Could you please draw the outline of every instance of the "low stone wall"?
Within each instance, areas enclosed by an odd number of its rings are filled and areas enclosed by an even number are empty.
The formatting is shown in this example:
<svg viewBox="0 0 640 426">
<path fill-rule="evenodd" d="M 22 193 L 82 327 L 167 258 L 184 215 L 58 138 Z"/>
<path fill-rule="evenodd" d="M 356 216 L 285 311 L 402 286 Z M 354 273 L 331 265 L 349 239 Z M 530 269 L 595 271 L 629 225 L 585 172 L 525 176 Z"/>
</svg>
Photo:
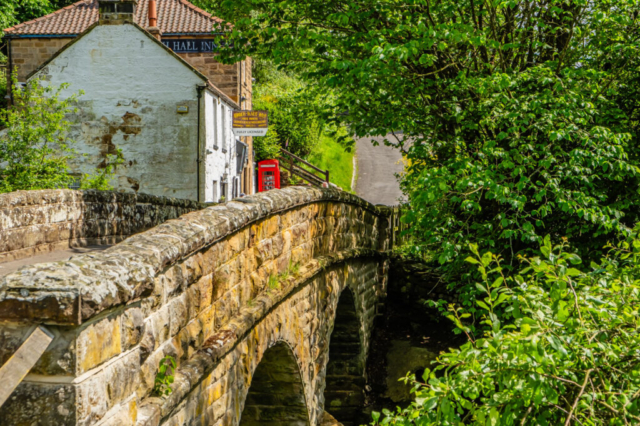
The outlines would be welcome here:
<svg viewBox="0 0 640 426">
<path fill-rule="evenodd" d="M 349 287 L 359 321 L 361 357 L 366 358 L 375 309 L 386 288 L 387 262 L 381 254 L 388 248 L 389 222 L 383 211 L 351 194 L 331 189 L 293 187 L 257 195 L 193 212 L 131 237 L 106 251 L 76 256 L 67 261 L 29 266 L 0 280 L 0 365 L 14 352 L 34 324 L 45 324 L 56 337 L 47 351 L 7 402 L 0 409 L 3 425 L 43 424 L 50 425 L 238 425 L 253 372 L 266 350 L 281 341 L 291 349 L 301 373 L 310 423 L 314 426 L 322 419 L 329 340 L 340 294 Z M 151 395 L 159 363 L 165 355 L 174 356 L 179 365 L 172 394 L 164 399 Z"/>
<path fill-rule="evenodd" d="M 127 237 L 192 211 L 202 208 L 199 204 L 192 201 L 153 196 L 144 194 L 124 193 L 109 191 L 78 191 L 66 190 L 57 190 L 19 191 L 0 195 L 0 262 L 15 260 L 60 249 L 83 246 L 90 244 L 114 244 L 121 241 Z"/>
</svg>

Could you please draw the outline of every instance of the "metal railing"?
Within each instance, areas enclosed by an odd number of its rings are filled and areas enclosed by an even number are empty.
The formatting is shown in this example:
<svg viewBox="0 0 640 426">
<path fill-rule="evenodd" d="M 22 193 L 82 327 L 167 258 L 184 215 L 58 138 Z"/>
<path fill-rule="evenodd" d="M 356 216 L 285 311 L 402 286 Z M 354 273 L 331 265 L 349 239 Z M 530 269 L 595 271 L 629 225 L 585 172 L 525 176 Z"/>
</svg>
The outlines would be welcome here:
<svg viewBox="0 0 640 426">
<path fill-rule="evenodd" d="M 283 148 L 281 148 L 281 166 L 287 170 L 293 175 L 297 176 L 311 184 L 317 186 L 322 186 L 326 183 L 328 186 L 330 174 L 328 170 L 323 170 L 317 167 Z M 308 167 L 320 173 L 321 177 L 299 165 L 296 162 Z"/>
</svg>

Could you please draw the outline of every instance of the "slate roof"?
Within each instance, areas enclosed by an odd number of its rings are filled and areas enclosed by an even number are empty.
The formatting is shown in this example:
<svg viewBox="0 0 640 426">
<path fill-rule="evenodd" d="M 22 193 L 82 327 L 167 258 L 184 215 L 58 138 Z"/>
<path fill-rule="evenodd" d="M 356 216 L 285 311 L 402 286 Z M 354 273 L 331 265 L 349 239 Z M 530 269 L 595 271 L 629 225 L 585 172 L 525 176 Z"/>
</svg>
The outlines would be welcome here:
<svg viewBox="0 0 640 426">
<path fill-rule="evenodd" d="M 6 34 L 20 36 L 41 35 L 62 35 L 77 36 L 98 20 L 98 0 L 82 0 L 50 14 L 37 19 L 25 22 L 4 30 Z M 158 26 L 163 34 L 209 34 L 216 30 L 216 24 L 223 21 L 185 0 L 156 0 L 158 19 Z M 134 21 L 145 29 L 149 28 L 148 21 L 148 8 L 149 0 L 139 0 Z"/>
</svg>

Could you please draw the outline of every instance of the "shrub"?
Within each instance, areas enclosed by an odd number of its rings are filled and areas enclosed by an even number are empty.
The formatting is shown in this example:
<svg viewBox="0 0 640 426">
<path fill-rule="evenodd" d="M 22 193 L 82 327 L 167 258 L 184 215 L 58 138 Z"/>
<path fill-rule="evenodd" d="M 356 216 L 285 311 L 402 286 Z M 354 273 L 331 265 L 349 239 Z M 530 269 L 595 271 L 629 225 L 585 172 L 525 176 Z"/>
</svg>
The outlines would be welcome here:
<svg viewBox="0 0 640 426">
<path fill-rule="evenodd" d="M 413 234 L 419 237 L 422 245 L 435 252 L 437 258 L 452 279 L 464 269 L 463 258 L 470 241 L 478 243 L 482 249 L 499 253 L 511 263 L 514 256 L 536 246 L 547 232 L 557 238 L 566 236 L 584 258 L 597 258 L 609 239 L 627 235 L 639 217 L 637 207 L 640 203 L 637 145 L 625 131 L 624 121 L 610 121 L 604 112 L 620 112 L 612 99 L 593 98 L 602 88 L 601 73 L 581 69 L 565 70 L 559 77 L 549 66 L 540 66 L 518 73 L 463 80 L 447 90 L 450 96 L 457 97 L 476 92 L 481 100 L 459 112 L 460 134 L 446 143 L 438 141 L 411 150 L 409 156 L 411 163 L 402 186 L 413 204 L 404 220 L 412 225 Z"/>
<path fill-rule="evenodd" d="M 277 151 L 275 156 L 265 158 L 275 158 L 279 153 L 279 147 L 284 147 L 288 144 L 288 150 L 303 157 L 307 156 L 313 149 L 317 142 L 323 128 L 323 124 L 316 110 L 319 100 L 313 92 L 294 74 L 278 71 L 272 63 L 264 61 L 256 61 L 256 82 L 253 104 L 253 110 L 267 110 L 269 114 L 269 120 L 270 134 L 263 138 L 257 138 L 259 145 L 268 149 L 257 152 L 258 158 L 262 159 L 258 154 L 271 154 L 277 145 Z"/>
<path fill-rule="evenodd" d="M 82 176 L 81 183 L 81 189 L 112 190 L 111 180 L 118 166 L 124 163 L 124 158 L 121 149 L 117 148 L 116 154 L 108 154 L 103 164 L 98 169 L 97 173 L 92 175 L 86 174 Z"/>
<path fill-rule="evenodd" d="M 174 375 L 177 366 L 174 358 L 170 355 L 167 355 L 160 360 L 158 371 L 154 381 L 154 393 L 160 397 L 170 395 L 173 391 L 171 387 L 175 379 Z"/>
<path fill-rule="evenodd" d="M 566 251 L 566 243 L 552 247 L 548 236 L 540 249 L 540 256 L 524 259 L 525 266 L 517 273 L 505 274 L 499 257 L 488 252 L 481 255 L 473 247 L 474 255 L 466 260 L 478 266 L 482 280 L 476 284 L 483 297 L 476 301 L 481 325 L 485 331 L 479 338 L 475 337 L 471 311 L 449 306 L 449 317 L 456 325 L 458 331 L 467 334 L 469 341 L 460 348 L 441 354 L 433 368 L 425 371 L 423 385 L 410 375 L 405 380 L 412 383 L 416 401 L 411 406 L 393 413 L 385 410 L 386 416 L 381 422 L 379 412 L 374 415 L 375 423 L 409 425 L 543 425 L 627 425 L 640 423 L 640 302 L 640 241 L 637 237 L 615 249 L 596 263 L 585 267 L 577 255 Z"/>
<path fill-rule="evenodd" d="M 0 136 L 0 192 L 9 192 L 19 190 L 65 188 L 74 180 L 69 173 L 67 161 L 73 151 L 72 147 L 73 141 L 69 139 L 67 134 L 70 124 L 64 117 L 75 110 L 73 106 L 77 96 L 75 95 L 65 99 L 60 98 L 61 91 L 68 85 L 55 88 L 49 86 L 43 87 L 38 80 L 30 80 L 23 89 L 14 83 L 13 93 L 15 106 L 0 112 L 0 128 L 6 127 L 5 133 Z"/>
<path fill-rule="evenodd" d="M 280 151 L 281 143 L 275 126 L 271 125 L 270 126 L 265 137 L 254 137 L 253 142 L 253 148 L 256 159 L 256 161 L 260 161 L 268 159 L 274 159 L 280 157 Z"/>
</svg>

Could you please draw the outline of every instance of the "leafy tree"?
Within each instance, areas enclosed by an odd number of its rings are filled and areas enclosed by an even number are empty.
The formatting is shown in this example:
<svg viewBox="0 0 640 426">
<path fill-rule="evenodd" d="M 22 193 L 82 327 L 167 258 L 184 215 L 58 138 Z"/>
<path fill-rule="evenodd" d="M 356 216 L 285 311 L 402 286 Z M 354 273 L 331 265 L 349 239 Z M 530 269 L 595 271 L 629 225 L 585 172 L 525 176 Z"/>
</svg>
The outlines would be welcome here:
<svg viewBox="0 0 640 426">
<path fill-rule="evenodd" d="M 75 110 L 73 105 L 77 97 L 76 95 L 64 99 L 60 99 L 60 92 L 67 87 L 66 85 L 56 88 L 49 86 L 42 86 L 40 81 L 34 79 L 28 82 L 24 88 L 14 84 L 14 107 L 0 112 L 0 128 L 7 127 L 0 136 L 0 193 L 21 190 L 58 188 L 67 187 L 73 180 L 69 173 L 67 161 L 73 152 L 72 147 L 73 141 L 68 138 L 67 134 L 70 124 L 64 117 Z"/>
<path fill-rule="evenodd" d="M 638 187 L 637 99 L 627 95 L 637 90 L 639 7 L 635 0 L 500 0 L 489 2 L 470 0 L 332 0 L 320 2 L 308 0 L 211 0 L 215 12 L 235 24 L 221 57 L 230 62 L 248 55 L 268 58 L 283 69 L 296 70 L 307 80 L 337 94 L 334 118 L 344 121 L 358 136 L 383 135 L 401 128 L 404 136 L 387 141 L 405 152 L 409 165 L 403 187 L 412 205 L 405 218 L 422 251 L 432 251 L 452 280 L 468 269 L 462 260 L 470 241 L 505 256 L 509 266 L 517 254 L 536 246 L 544 234 L 569 237 L 583 256 L 597 258 L 608 239 L 627 234 L 637 219 Z"/>
<path fill-rule="evenodd" d="M 0 48 L 6 45 L 6 41 L 1 40 L 4 34 L 3 30 L 20 23 L 43 16 L 75 2 L 74 0 L 3 0 L 0 4 Z M 7 93 L 8 82 L 2 69 L 0 69 L 0 109 L 6 107 L 5 97 Z M 0 52 L 0 64 L 6 64 L 7 58 Z"/>
<path fill-rule="evenodd" d="M 280 154 L 281 143 L 275 126 L 271 125 L 270 126 L 265 137 L 254 137 L 253 142 L 253 148 L 256 159 L 256 161 L 261 161 L 267 159 L 279 158 Z"/>
<path fill-rule="evenodd" d="M 319 135 L 322 130 L 322 124 L 315 109 L 316 101 L 313 94 L 306 87 L 304 83 L 295 76 L 277 70 L 272 64 L 262 61 L 256 61 L 256 83 L 254 91 L 253 108 L 257 110 L 269 110 L 269 127 L 274 129 L 281 146 L 288 144 L 288 150 L 305 157 L 317 142 Z"/>
<path fill-rule="evenodd" d="M 637 353 L 640 348 L 640 306 L 637 301 L 640 290 L 640 240 L 636 236 L 590 267 L 581 267 L 581 259 L 575 254 L 565 251 L 566 243 L 553 247 L 548 236 L 541 247 L 539 256 L 523 260 L 526 266 L 517 273 L 509 274 L 500 265 L 500 258 L 488 252 L 480 256 L 476 249 L 468 261 L 479 267 L 482 280 L 477 285 L 484 297 L 476 302 L 487 331 L 477 339 L 468 323 L 472 316 L 471 312 L 450 307 L 450 319 L 454 321 L 459 331 L 467 334 L 468 342 L 461 347 L 442 354 L 433 369 L 427 369 L 422 379 L 409 376 L 404 379 L 412 383 L 416 399 L 410 406 L 393 413 L 388 410 L 382 424 L 417 425 L 571 425 L 630 425 L 640 423 L 640 358 Z M 380 422 L 380 413 L 374 413 L 376 423 Z"/>
<path fill-rule="evenodd" d="M 17 24 L 43 16 L 75 2 L 74 0 L 4 0 L 0 5 L 0 37 L 2 34 L 2 30 Z"/>
</svg>

